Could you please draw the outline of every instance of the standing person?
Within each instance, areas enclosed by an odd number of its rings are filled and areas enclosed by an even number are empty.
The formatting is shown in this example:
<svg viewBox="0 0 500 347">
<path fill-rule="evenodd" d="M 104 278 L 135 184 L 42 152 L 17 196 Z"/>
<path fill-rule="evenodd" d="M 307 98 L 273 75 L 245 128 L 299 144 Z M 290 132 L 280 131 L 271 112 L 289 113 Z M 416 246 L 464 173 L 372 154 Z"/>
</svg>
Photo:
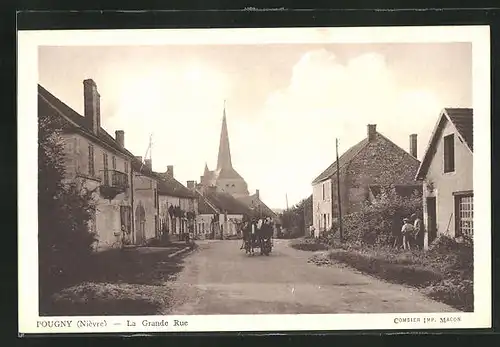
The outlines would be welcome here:
<svg viewBox="0 0 500 347">
<path fill-rule="evenodd" d="M 245 245 L 245 242 L 248 242 L 251 232 L 250 225 L 248 221 L 246 221 L 243 223 L 242 230 L 242 235 L 243 240 L 242 245 L 240 249 L 244 249 Z"/>
<path fill-rule="evenodd" d="M 398 228 L 393 230 L 392 239 L 393 237 L 393 248 L 397 248 L 401 247 L 403 243 L 402 240 L 402 234 L 400 229 Z"/>
<path fill-rule="evenodd" d="M 413 213 L 412 218 L 414 221 L 414 226 L 413 224 L 415 235 L 415 242 L 417 246 L 419 249 L 423 249 L 423 232 L 422 221 L 420 217 L 420 214 L 414 214 Z"/>
<path fill-rule="evenodd" d="M 404 218 L 403 221 L 403 226 L 401 230 L 403 245 L 403 249 L 406 250 L 411 250 L 410 241 L 411 238 L 414 231 L 413 225 L 410 222 L 408 218 Z"/>
</svg>

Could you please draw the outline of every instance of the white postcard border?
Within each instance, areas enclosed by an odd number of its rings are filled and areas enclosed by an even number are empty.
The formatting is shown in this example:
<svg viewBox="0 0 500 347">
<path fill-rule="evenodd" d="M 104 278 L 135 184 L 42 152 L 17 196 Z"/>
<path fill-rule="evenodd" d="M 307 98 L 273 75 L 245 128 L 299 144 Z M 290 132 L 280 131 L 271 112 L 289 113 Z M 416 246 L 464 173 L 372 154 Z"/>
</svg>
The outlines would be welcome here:
<svg viewBox="0 0 500 347">
<path fill-rule="evenodd" d="M 404 330 L 423 329 L 491 328 L 491 246 L 490 103 L 490 37 L 488 26 L 435 26 L 431 27 L 308 28 L 238 29 L 173 29 L 151 30 L 100 30 L 22 31 L 18 32 L 18 186 L 19 231 L 18 235 L 19 333 L 151 332 L 240 331 L 341 330 L 400 329 Z M 37 201 L 37 109 L 38 47 L 46 45 L 59 46 L 200 44 L 259 44 L 282 43 L 382 43 L 386 42 L 471 42 L 473 53 L 473 105 L 475 117 L 474 122 L 474 170 L 475 217 L 474 272 L 475 313 L 426 313 L 378 314 L 258 315 L 247 315 L 139 316 L 46 317 L 38 317 L 38 292 Z M 167 327 L 144 326 L 143 321 L 162 321 L 168 321 Z M 187 326 L 175 326 L 175 320 L 187 322 Z M 63 321 L 71 321 L 70 326 L 64 325 Z M 126 322 L 136 322 L 133 327 Z"/>
</svg>

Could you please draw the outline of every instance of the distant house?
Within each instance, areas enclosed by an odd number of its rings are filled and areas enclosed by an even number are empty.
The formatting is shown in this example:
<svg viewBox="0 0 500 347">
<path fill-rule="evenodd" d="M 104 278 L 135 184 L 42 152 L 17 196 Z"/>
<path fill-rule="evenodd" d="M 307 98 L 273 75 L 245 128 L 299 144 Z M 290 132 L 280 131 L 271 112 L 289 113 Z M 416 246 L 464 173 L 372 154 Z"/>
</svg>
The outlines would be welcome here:
<svg viewBox="0 0 500 347">
<path fill-rule="evenodd" d="M 167 233 L 180 236 L 185 233 L 191 232 L 196 233 L 196 217 L 198 214 L 198 197 L 194 190 L 194 184 L 188 183 L 190 185 L 189 189 L 174 178 L 174 166 L 168 166 L 167 171 L 159 174 L 161 178 L 158 184 L 158 189 L 160 212 L 160 230 Z"/>
<path fill-rule="evenodd" d="M 38 87 L 38 113 L 47 113 L 55 117 L 61 117 L 66 125 L 63 136 L 64 139 L 66 182 L 75 181 L 90 190 L 95 190 L 95 197 L 97 204 L 97 210 L 89 226 L 90 230 L 96 233 L 98 238 L 98 249 L 105 249 L 120 239 L 122 225 L 128 233 L 133 233 L 132 210 L 133 190 L 131 189 L 132 175 L 131 163 L 135 156 L 124 148 L 124 131 L 116 130 L 116 138 L 111 137 L 101 126 L 100 97 L 95 82 L 89 78 L 83 82 L 84 88 L 84 116 L 82 116 L 64 103 L 40 85 Z"/>
<path fill-rule="evenodd" d="M 349 149 L 339 157 L 339 164 L 340 170 L 339 174 L 340 186 L 341 214 L 346 214 L 358 211 L 364 201 L 370 198 L 371 191 L 369 186 L 382 185 L 408 185 L 412 186 L 416 185 L 415 176 L 420 163 L 417 159 L 417 134 L 410 135 L 410 149 L 409 153 L 395 144 L 376 130 L 376 125 L 370 123 L 367 127 L 367 137 Z M 331 228 L 334 220 L 338 218 L 337 179 L 337 162 L 334 162 L 313 181 L 313 226 L 317 237 L 320 232 Z"/>
<path fill-rule="evenodd" d="M 218 191 L 215 186 L 210 188 L 205 188 L 203 193 L 197 190 L 199 201 L 199 214 L 197 218 L 198 230 L 202 229 L 200 233 L 207 238 L 217 238 L 226 237 L 239 235 L 239 228 L 245 216 L 248 217 L 252 216 L 254 212 L 246 205 L 228 193 Z"/>
<path fill-rule="evenodd" d="M 417 180 L 423 181 L 423 202 L 424 220 L 428 233 L 428 242 L 432 242 L 439 234 L 445 234 L 452 237 L 459 237 L 466 234 L 473 235 L 473 110 L 469 108 L 445 108 L 440 114 L 421 164 L 416 175 Z"/>
</svg>

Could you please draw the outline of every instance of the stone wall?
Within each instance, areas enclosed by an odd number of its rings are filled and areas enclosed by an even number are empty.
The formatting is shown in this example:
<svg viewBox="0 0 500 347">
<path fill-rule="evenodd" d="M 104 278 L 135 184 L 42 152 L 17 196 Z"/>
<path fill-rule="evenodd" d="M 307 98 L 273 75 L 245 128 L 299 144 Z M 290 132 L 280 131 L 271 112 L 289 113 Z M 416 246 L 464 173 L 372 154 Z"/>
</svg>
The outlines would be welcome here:
<svg viewBox="0 0 500 347">
<path fill-rule="evenodd" d="M 366 147 L 355 157 L 345 169 L 346 175 L 344 179 L 344 183 L 347 189 L 345 192 L 349 203 L 344 213 L 357 212 L 360 208 L 362 203 L 368 199 L 369 195 L 369 185 L 387 185 L 396 184 L 400 185 L 409 184 L 416 184 L 415 177 L 420 163 L 413 156 L 384 137 L 377 133 L 375 140 L 368 143 Z"/>
</svg>

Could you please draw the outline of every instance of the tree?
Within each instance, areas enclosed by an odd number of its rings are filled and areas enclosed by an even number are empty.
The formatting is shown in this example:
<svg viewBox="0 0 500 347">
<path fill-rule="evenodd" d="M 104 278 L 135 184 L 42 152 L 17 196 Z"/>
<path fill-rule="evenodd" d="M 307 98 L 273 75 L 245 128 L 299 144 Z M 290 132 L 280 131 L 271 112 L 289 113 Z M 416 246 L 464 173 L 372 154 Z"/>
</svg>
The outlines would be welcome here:
<svg viewBox="0 0 500 347">
<path fill-rule="evenodd" d="M 302 200 L 298 203 L 288 210 L 283 211 L 281 215 L 282 226 L 291 232 L 291 234 L 298 236 L 305 235 L 306 232 L 305 227 L 309 225 L 312 221 L 312 196 Z"/>
<path fill-rule="evenodd" d="M 95 212 L 95 205 L 92 192 L 76 182 L 64 183 L 64 163 L 65 157 L 62 133 L 65 125 L 59 116 L 49 113 L 39 112 L 38 183 L 38 227 L 40 298 L 55 289 L 88 263 L 88 257 L 92 252 L 92 247 L 95 241 L 95 234 L 89 231 L 89 224 Z"/>
</svg>

